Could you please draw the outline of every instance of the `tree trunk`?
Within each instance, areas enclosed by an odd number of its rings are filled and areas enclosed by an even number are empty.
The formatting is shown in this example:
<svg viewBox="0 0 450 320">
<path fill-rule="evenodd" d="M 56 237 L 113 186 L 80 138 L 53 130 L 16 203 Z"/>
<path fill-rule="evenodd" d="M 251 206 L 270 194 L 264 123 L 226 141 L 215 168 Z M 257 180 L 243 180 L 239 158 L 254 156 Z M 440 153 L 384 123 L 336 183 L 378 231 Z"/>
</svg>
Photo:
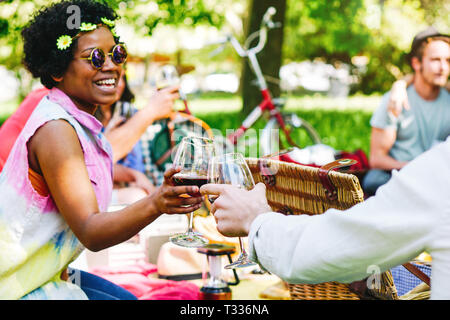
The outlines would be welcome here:
<svg viewBox="0 0 450 320">
<path fill-rule="evenodd" d="M 267 9 L 271 6 L 275 7 L 277 12 L 272 18 L 274 22 L 281 22 L 282 26 L 268 31 L 267 43 L 263 50 L 257 56 L 263 74 L 269 77 L 279 79 L 279 70 L 281 66 L 282 56 L 283 34 L 284 21 L 286 8 L 286 0 L 249 0 L 249 8 L 250 16 L 247 22 L 246 29 L 246 37 L 260 28 L 262 18 Z M 241 81 L 241 90 L 243 105 L 241 116 L 244 117 L 259 104 L 262 98 L 260 91 L 256 84 L 256 77 L 250 67 L 247 59 L 244 59 L 243 63 Z M 278 81 L 275 83 L 266 78 L 267 83 L 273 97 L 280 96 L 280 89 Z M 250 46 L 256 45 L 257 37 Z"/>
</svg>

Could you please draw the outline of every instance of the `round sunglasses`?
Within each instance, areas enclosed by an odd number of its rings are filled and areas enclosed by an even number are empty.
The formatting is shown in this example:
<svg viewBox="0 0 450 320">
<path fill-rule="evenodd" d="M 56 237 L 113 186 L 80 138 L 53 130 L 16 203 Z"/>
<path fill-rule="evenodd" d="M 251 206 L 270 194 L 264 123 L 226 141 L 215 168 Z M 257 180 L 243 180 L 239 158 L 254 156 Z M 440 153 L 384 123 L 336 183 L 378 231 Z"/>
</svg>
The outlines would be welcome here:
<svg viewBox="0 0 450 320">
<path fill-rule="evenodd" d="M 96 69 L 101 69 L 104 65 L 106 61 L 106 55 L 111 56 L 111 60 L 117 65 L 121 65 L 121 64 L 125 63 L 128 55 L 126 48 L 123 44 L 117 44 L 112 48 L 111 52 L 105 54 L 103 50 L 99 48 L 94 48 L 91 52 L 88 58 L 79 58 L 85 60 L 89 60 L 92 66 Z"/>
</svg>

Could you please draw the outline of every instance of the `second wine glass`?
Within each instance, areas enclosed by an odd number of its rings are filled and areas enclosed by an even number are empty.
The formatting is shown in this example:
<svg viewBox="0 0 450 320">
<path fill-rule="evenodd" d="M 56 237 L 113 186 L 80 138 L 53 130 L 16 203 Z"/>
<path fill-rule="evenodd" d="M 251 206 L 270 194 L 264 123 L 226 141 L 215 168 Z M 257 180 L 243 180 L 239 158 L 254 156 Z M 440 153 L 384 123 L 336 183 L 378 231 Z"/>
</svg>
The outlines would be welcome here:
<svg viewBox="0 0 450 320">
<path fill-rule="evenodd" d="M 181 88 L 181 79 L 177 70 L 175 66 L 170 64 L 166 64 L 158 68 L 156 74 L 154 78 L 157 89 L 157 91 L 169 86 L 179 85 L 178 91 L 180 99 L 183 103 L 185 108 L 183 112 L 190 114 L 187 100 L 187 96 Z"/>
<path fill-rule="evenodd" d="M 209 167 L 208 176 L 208 182 L 218 184 L 229 184 L 248 190 L 252 189 L 255 185 L 251 172 L 243 156 L 239 153 L 228 153 L 216 156 L 213 158 Z M 239 243 L 241 252 L 237 260 L 224 267 L 228 269 L 240 268 L 257 265 L 250 260 L 243 244 L 243 239 L 239 237 Z M 211 203 L 215 200 L 213 195 L 208 197 Z"/>
</svg>

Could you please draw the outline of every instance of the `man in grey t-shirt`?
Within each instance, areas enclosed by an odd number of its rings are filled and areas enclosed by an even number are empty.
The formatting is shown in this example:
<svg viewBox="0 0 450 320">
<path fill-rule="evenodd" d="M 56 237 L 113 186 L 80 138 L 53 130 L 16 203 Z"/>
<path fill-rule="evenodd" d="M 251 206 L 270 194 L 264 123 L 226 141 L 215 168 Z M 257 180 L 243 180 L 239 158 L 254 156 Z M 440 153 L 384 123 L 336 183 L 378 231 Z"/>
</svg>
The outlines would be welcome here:
<svg viewBox="0 0 450 320">
<path fill-rule="evenodd" d="M 367 195 L 374 195 L 378 187 L 386 183 L 390 178 L 392 170 L 399 170 L 407 163 L 439 142 L 445 140 L 450 134 L 450 94 L 445 88 L 450 71 L 450 36 L 440 34 L 432 27 L 420 33 L 414 38 L 410 54 L 410 62 L 414 72 L 413 83 L 406 89 L 410 108 L 403 110 L 397 117 L 388 110 L 388 104 L 389 92 L 383 96 L 380 107 L 374 113 L 371 120 L 372 131 L 371 138 L 370 165 L 371 169 L 364 178 L 362 186 Z"/>
</svg>

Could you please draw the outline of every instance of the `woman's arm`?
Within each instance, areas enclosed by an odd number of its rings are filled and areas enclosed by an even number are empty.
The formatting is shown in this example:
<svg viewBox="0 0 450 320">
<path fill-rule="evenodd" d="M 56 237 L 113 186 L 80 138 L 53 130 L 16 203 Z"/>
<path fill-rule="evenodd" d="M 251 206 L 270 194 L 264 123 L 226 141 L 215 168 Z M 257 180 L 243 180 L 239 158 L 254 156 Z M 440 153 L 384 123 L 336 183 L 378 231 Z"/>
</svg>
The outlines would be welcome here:
<svg viewBox="0 0 450 320">
<path fill-rule="evenodd" d="M 51 195 L 59 211 L 82 244 L 90 250 L 97 251 L 122 242 L 130 238 L 163 213 L 174 214 L 183 214 L 199 208 L 201 204 L 201 197 L 179 198 L 179 194 L 194 193 L 199 189 L 191 186 L 177 187 L 170 185 L 170 177 L 179 170 L 174 169 L 168 170 L 165 175 L 165 180 L 162 186 L 149 196 L 121 210 L 112 212 L 100 212 L 94 190 L 88 175 L 81 146 L 76 133 L 72 126 L 64 120 L 49 121 L 37 131 L 30 141 L 28 146 L 30 158 L 30 166 L 44 177 Z M 188 207 L 179 207 L 182 205 L 191 205 Z"/>
<path fill-rule="evenodd" d="M 159 90 L 150 98 L 149 103 L 146 107 L 141 109 L 123 124 L 108 131 L 105 134 L 113 149 L 113 161 L 114 163 L 121 159 L 129 153 L 145 131 L 149 125 L 150 125 L 155 121 L 168 116 L 172 110 L 174 102 L 179 97 L 178 90 L 178 86 L 172 86 Z"/>
</svg>

